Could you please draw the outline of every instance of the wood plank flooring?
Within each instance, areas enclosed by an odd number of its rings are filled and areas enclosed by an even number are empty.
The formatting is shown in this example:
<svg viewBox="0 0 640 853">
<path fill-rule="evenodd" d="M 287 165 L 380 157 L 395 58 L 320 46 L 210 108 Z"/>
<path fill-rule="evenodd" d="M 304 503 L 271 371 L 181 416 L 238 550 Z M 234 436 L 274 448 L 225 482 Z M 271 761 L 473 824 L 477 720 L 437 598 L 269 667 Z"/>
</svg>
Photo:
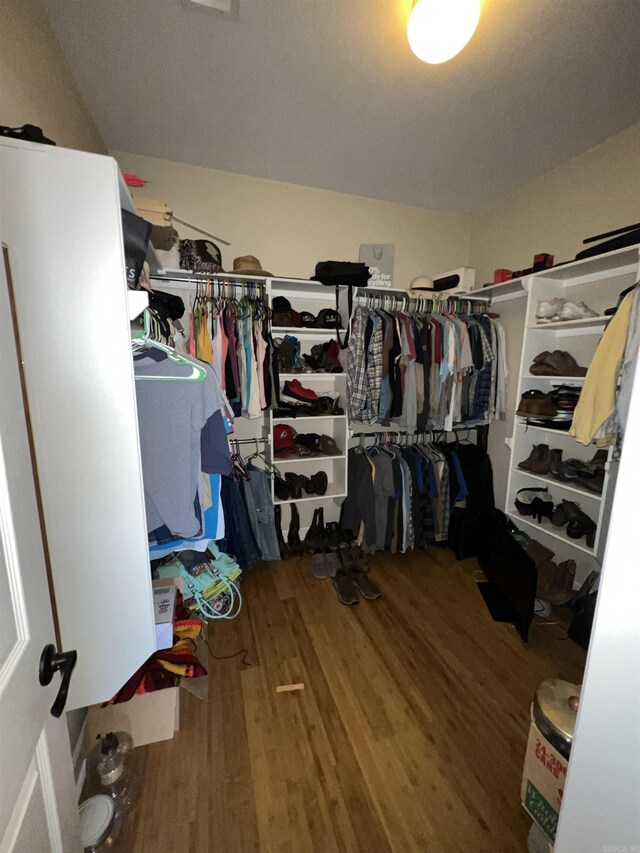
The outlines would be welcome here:
<svg viewBox="0 0 640 853">
<path fill-rule="evenodd" d="M 585 655 L 558 625 L 533 624 L 528 645 L 524 645 L 513 628 L 492 622 L 474 582 L 475 560 L 458 563 L 447 549 L 432 548 L 426 553 L 374 557 L 372 574 L 385 598 L 348 608 L 338 604 L 331 582 L 314 580 L 307 558 L 260 566 L 245 575 L 243 614 L 234 622 L 212 625 L 209 635 L 214 653 L 222 655 L 247 647 L 252 666 L 243 666 L 240 658 L 210 662 L 210 702 L 206 704 L 182 691 L 181 728 L 173 740 L 134 750 L 134 762 L 145 780 L 142 798 L 120 848 L 135 853 L 244 853 L 248 851 L 368 853 L 427 851 L 434 853 L 524 852 L 529 823 L 519 803 L 519 791 L 531 700 L 538 682 L 551 676 L 581 682 Z M 304 681 L 304 691 L 276 694 L 277 685 Z"/>
</svg>

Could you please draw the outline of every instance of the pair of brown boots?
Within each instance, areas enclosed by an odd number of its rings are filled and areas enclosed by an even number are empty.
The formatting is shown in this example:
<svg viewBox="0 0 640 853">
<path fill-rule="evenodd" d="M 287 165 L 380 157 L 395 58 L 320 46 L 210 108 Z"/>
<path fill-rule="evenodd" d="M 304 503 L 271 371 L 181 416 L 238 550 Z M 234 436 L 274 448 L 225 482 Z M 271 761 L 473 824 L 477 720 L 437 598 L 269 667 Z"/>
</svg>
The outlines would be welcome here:
<svg viewBox="0 0 640 853">
<path fill-rule="evenodd" d="M 526 471 L 542 476 L 559 471 L 562 459 L 562 449 L 550 449 L 549 445 L 545 444 L 534 445 L 529 457 L 518 464 L 518 467 Z"/>
<path fill-rule="evenodd" d="M 576 570 L 576 564 L 574 560 L 566 560 L 558 564 L 553 560 L 554 552 L 535 540 L 531 540 L 526 551 L 536 565 L 538 576 L 536 591 L 537 597 L 556 605 L 562 605 L 568 603 L 575 595 L 573 588 Z"/>
</svg>

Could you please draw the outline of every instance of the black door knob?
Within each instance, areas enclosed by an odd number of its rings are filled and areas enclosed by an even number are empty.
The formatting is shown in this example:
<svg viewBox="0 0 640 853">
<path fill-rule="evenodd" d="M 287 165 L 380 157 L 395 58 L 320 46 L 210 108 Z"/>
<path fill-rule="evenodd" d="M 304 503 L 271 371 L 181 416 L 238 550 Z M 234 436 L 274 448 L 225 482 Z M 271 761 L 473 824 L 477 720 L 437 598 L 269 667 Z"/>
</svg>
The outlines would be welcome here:
<svg viewBox="0 0 640 853">
<path fill-rule="evenodd" d="M 72 673 L 77 661 L 77 652 L 73 650 L 57 654 L 54 644 L 48 644 L 44 648 L 40 658 L 39 671 L 39 682 L 42 687 L 50 684 L 56 671 L 62 672 L 62 682 L 58 693 L 50 712 L 54 717 L 59 718 L 65 708 Z"/>
</svg>

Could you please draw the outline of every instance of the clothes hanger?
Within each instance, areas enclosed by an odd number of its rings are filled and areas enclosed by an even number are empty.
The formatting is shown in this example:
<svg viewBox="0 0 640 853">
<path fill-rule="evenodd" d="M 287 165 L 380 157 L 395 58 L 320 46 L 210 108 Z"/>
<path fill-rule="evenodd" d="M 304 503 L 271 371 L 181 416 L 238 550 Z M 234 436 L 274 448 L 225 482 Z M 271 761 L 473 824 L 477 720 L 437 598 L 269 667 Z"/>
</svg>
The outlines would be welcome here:
<svg viewBox="0 0 640 853">
<path fill-rule="evenodd" d="M 261 451 L 259 448 L 259 442 L 257 438 L 255 441 L 256 449 L 247 460 L 247 466 L 255 459 L 260 459 L 264 464 L 266 472 L 273 476 L 277 475 L 279 473 L 277 469 L 267 457 L 265 451 Z"/>
<path fill-rule="evenodd" d="M 139 376 L 135 376 L 135 381 L 203 381 L 206 377 L 206 370 L 180 355 L 174 349 L 155 340 L 150 337 L 150 324 L 149 309 L 143 310 L 143 332 L 132 340 L 134 351 L 140 352 L 148 348 L 156 349 L 166 354 L 168 359 L 177 365 L 192 367 L 192 373 L 187 376 Z"/>
</svg>

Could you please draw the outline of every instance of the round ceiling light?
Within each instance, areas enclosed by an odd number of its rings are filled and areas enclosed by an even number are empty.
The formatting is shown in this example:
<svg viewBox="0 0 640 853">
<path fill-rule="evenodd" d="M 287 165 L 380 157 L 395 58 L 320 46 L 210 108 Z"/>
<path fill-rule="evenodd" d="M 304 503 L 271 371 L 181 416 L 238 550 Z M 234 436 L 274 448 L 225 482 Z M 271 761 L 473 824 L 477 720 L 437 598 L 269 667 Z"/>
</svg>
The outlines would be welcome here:
<svg viewBox="0 0 640 853">
<path fill-rule="evenodd" d="M 412 51 L 421 61 L 432 64 L 438 64 L 448 61 L 459 53 L 466 45 L 473 35 L 479 21 L 481 9 L 481 0 L 415 0 L 407 25 L 407 36 Z"/>
</svg>

